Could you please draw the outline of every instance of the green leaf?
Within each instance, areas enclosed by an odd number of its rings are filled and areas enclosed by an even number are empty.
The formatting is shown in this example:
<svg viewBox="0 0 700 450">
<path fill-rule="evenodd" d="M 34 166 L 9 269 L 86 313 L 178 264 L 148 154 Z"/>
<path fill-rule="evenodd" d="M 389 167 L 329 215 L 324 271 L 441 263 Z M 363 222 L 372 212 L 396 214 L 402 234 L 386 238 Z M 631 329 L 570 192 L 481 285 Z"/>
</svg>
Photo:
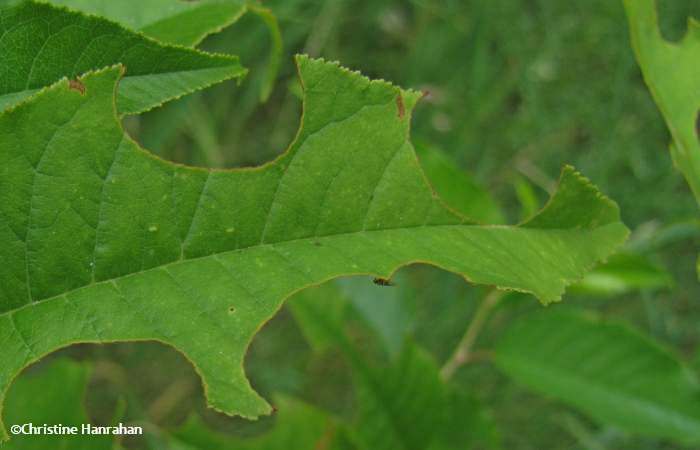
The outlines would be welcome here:
<svg viewBox="0 0 700 450">
<path fill-rule="evenodd" d="M 107 0 L 50 0 L 52 3 L 104 17 L 119 23 L 127 28 L 139 31 L 161 42 L 190 47 L 198 45 L 206 36 L 220 31 L 233 24 L 245 14 L 249 12 L 260 18 L 268 30 L 270 37 L 270 52 L 260 93 L 260 101 L 266 101 L 271 93 L 278 73 L 283 47 L 282 38 L 277 19 L 271 11 L 252 2 L 246 2 L 239 0 L 200 0 L 195 2 L 174 0 L 140 0 L 137 8 L 127 2 Z"/>
<path fill-rule="evenodd" d="M 447 387 L 440 376 L 439 370 L 431 356 L 410 341 L 404 343 L 402 350 L 390 364 L 377 367 L 370 364 L 365 352 L 361 351 L 349 338 L 343 316 L 326 314 L 330 303 L 349 305 L 348 292 L 337 283 L 326 283 L 297 294 L 289 301 L 289 306 L 303 333 L 315 344 L 322 343 L 324 347 L 333 346 L 341 350 L 353 369 L 357 389 L 358 417 L 352 430 L 365 449 L 378 450 L 416 449 L 445 450 L 455 448 L 468 449 L 500 448 L 500 440 L 495 425 L 476 399 L 464 392 Z"/>
<path fill-rule="evenodd" d="M 434 440 L 427 449 L 432 450 L 473 449 L 477 450 L 498 449 L 502 448 L 500 435 L 493 417 L 485 410 L 480 402 L 473 396 L 456 388 L 449 388 L 447 396 L 447 416 L 443 425 L 436 434 Z"/>
<path fill-rule="evenodd" d="M 698 77 L 697 63 L 700 58 L 700 23 L 690 17 L 686 35 L 680 42 L 674 43 L 664 40 L 659 29 L 655 0 L 624 0 L 629 22 L 632 43 L 646 82 L 654 98 L 662 113 L 672 135 L 671 153 L 676 166 L 685 176 L 696 198 L 700 203 L 700 143 L 698 135 L 700 100 L 700 77 Z"/>
<path fill-rule="evenodd" d="M 7 393 L 4 419 L 8 424 L 21 425 L 25 423 L 74 426 L 80 429 L 82 425 L 90 422 L 82 406 L 82 401 L 89 381 L 91 370 L 86 364 L 75 362 L 68 359 L 56 359 L 46 366 L 20 376 Z M 52 450 L 59 448 L 69 448 L 73 450 L 107 450 L 112 448 L 112 436 L 108 435 L 14 435 L 11 442 L 3 444 L 2 449 Z"/>
<path fill-rule="evenodd" d="M 371 368 L 355 362 L 354 366 L 357 373 L 358 419 L 356 426 L 357 435 L 367 450 L 423 450 L 427 448 L 445 424 L 448 418 L 446 388 L 439 377 L 439 369 L 429 354 L 412 344 L 408 344 L 395 363 L 388 367 Z"/>
<path fill-rule="evenodd" d="M 444 207 L 425 181 L 408 138 L 410 113 L 420 94 L 368 79 L 330 63 L 303 57 L 296 59 L 305 89 L 303 123 L 292 146 L 273 162 L 254 169 L 210 170 L 175 165 L 150 155 L 124 134 L 113 106 L 113 93 L 121 71 L 116 67 L 83 76 L 84 93 L 75 91 L 65 79 L 0 116 L 0 312 L 0 344 L 5 356 L 0 367 L 0 386 L 3 392 L 20 369 L 55 349 L 78 342 L 157 340 L 171 345 L 190 358 L 202 378 L 210 405 L 226 413 L 252 417 L 270 412 L 270 406 L 251 389 L 241 367 L 250 339 L 290 295 L 302 289 L 342 275 L 365 274 L 386 278 L 406 263 L 425 262 L 459 274 L 473 282 L 534 293 L 544 304 L 559 300 L 566 286 L 608 255 L 628 236 L 614 204 L 571 168 L 564 169 L 558 191 L 538 217 L 520 227 L 474 225 Z"/>
<path fill-rule="evenodd" d="M 540 207 L 540 203 L 534 186 L 526 179 L 522 177 L 518 177 L 513 181 L 515 193 L 520 205 L 520 214 L 521 220 L 527 220 L 535 214 Z"/>
<path fill-rule="evenodd" d="M 662 437 L 682 442 L 700 442 L 700 390 L 695 376 L 668 351 L 646 337 L 624 325 L 603 321 L 591 315 L 568 311 L 547 311 L 524 317 L 507 331 L 496 346 L 495 363 L 506 373 L 519 382 L 541 393 L 561 400 L 577 408 L 603 424 L 610 424 L 637 434 Z"/>
<path fill-rule="evenodd" d="M 462 170 L 444 153 L 434 148 L 424 145 L 416 145 L 415 149 L 421 165 L 433 188 L 447 205 L 465 216 L 483 223 L 494 224 L 504 223 L 504 219 L 499 207 L 489 193 L 476 183 L 467 173 Z"/>
<path fill-rule="evenodd" d="M 271 94 L 278 74 L 284 47 L 281 32 L 276 17 L 270 9 L 259 6 L 249 2 L 247 9 L 262 20 L 268 30 L 270 38 L 270 52 L 261 86 L 260 97 L 260 101 L 265 102 Z"/>
<path fill-rule="evenodd" d="M 632 253 L 620 253 L 613 256 L 607 261 L 584 275 L 582 280 L 572 286 L 571 291 L 590 295 L 611 296 L 618 295 L 636 290 L 666 288 L 673 286 L 673 279 L 670 273 L 652 263 L 644 256 Z"/>
<path fill-rule="evenodd" d="M 345 432 L 344 428 L 337 420 L 327 413 L 293 398 L 278 396 L 275 402 L 279 412 L 274 426 L 270 432 L 253 438 L 242 439 L 220 433 L 209 428 L 198 416 L 192 416 L 183 427 L 171 434 L 170 445 L 174 449 L 191 450 L 287 450 L 317 449 L 338 450 L 355 448 L 346 444 Z"/>
<path fill-rule="evenodd" d="M 24 2 L 16 6 L 0 11 L 0 60 L 13 63 L 0 65 L 0 109 L 5 109 L 33 95 L 43 88 L 65 77 L 74 78 L 83 73 L 120 63 L 126 68 L 126 75 L 119 85 L 116 101 L 119 114 L 134 114 L 151 109 L 165 102 L 225 80 L 242 78 L 246 72 L 235 56 L 207 54 L 196 50 L 164 45 L 144 36 L 127 30 L 107 20 L 40 3 Z M 76 84 L 75 90 L 83 89 Z"/>
<path fill-rule="evenodd" d="M 48 0 L 52 3 L 107 18 L 133 30 L 137 30 L 159 41 L 188 47 L 197 45 L 208 35 L 215 33 L 236 22 L 246 12 L 247 6 L 243 0 L 200 0 L 195 2 L 175 0 L 142 0 L 136 5 L 127 1 L 99 0 Z"/>
</svg>

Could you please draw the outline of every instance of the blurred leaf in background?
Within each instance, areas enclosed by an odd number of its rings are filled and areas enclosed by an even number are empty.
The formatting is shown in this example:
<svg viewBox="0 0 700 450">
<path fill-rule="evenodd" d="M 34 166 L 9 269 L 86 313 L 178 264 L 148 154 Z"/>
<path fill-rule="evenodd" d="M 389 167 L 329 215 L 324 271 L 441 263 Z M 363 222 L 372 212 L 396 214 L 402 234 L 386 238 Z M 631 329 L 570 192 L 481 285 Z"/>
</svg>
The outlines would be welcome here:
<svg viewBox="0 0 700 450">
<path fill-rule="evenodd" d="M 600 421 L 643 435 L 658 436 L 689 443 L 700 442 L 700 387 L 696 376 L 670 352 L 637 332 L 623 325 L 604 322 L 592 315 L 579 312 L 546 311 L 535 315 L 527 315 L 513 325 L 500 339 L 495 352 L 495 364 L 516 380 L 544 394 L 574 405 Z"/>
<path fill-rule="evenodd" d="M 78 450 L 107 450 L 112 448 L 113 437 L 108 435 L 83 435 L 80 431 L 83 424 L 89 423 L 88 416 L 82 405 L 92 369 L 89 364 L 76 362 L 66 358 L 56 358 L 46 362 L 18 379 L 12 386 L 7 394 L 3 414 L 6 423 L 18 425 L 31 424 L 36 426 L 49 425 L 60 425 L 77 428 L 79 432 L 74 435 L 65 435 L 60 438 L 63 447 Z M 57 437 L 52 435 L 31 435 L 19 434 L 14 436 L 10 442 L 2 444 L 2 448 L 12 449 L 47 450 L 55 449 Z M 104 423 L 105 426 L 117 425 L 112 423 Z"/>
<path fill-rule="evenodd" d="M 290 398 L 278 397 L 275 401 L 280 411 L 270 432 L 261 436 L 247 439 L 239 439 L 220 433 L 214 432 L 196 416 L 192 416 L 181 428 L 173 432 L 169 440 L 170 447 L 174 450 L 272 450 L 305 449 L 349 450 L 356 448 L 341 425 L 328 414 L 302 402 Z"/>
</svg>

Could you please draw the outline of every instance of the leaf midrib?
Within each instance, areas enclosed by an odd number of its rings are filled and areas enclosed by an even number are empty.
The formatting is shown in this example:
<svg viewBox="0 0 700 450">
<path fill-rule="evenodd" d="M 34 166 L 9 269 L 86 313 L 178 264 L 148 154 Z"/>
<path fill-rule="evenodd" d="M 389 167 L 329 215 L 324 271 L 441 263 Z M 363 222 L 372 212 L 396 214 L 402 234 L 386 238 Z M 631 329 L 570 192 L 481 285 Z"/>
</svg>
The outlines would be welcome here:
<svg viewBox="0 0 700 450">
<path fill-rule="evenodd" d="M 228 251 L 217 252 L 195 257 L 185 257 L 160 265 L 119 276 L 92 282 L 57 295 L 35 300 L 12 310 L 0 313 L 0 317 L 14 313 L 38 304 L 62 298 L 72 293 L 98 285 L 131 278 L 148 272 L 174 266 L 178 264 L 219 257 L 260 248 L 271 248 L 282 245 L 300 242 L 313 242 L 319 239 L 329 239 L 340 237 L 405 230 L 425 228 L 469 228 L 492 229 L 520 229 L 511 225 L 502 225 L 498 224 L 484 225 L 466 223 L 431 225 L 430 224 L 367 230 L 361 230 L 306 237 L 279 241 L 271 243 L 261 243 Z M 570 228 L 548 228 L 544 229 L 534 228 L 527 228 L 528 231 L 536 230 L 550 232 L 570 232 L 574 230 Z M 600 228 L 616 224 L 616 222 L 601 226 Z M 581 231 L 594 231 L 594 229 L 582 229 Z M 347 271 L 353 274 L 363 274 L 354 272 Z M 366 275 L 376 275 L 371 272 Z"/>
</svg>

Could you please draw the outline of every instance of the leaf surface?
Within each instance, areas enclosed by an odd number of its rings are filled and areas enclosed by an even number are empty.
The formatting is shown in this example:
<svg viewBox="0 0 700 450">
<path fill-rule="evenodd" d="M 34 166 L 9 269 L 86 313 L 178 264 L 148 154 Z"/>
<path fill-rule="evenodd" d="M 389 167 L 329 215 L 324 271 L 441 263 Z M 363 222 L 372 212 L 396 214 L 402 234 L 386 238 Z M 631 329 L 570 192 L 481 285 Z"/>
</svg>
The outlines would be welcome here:
<svg viewBox="0 0 700 450">
<path fill-rule="evenodd" d="M 444 206 L 426 183 L 408 138 L 410 113 L 420 95 L 380 81 L 372 81 L 331 63 L 299 56 L 297 62 L 305 91 L 303 121 L 294 143 L 276 161 L 257 168 L 237 170 L 207 170 L 176 165 L 157 158 L 137 146 L 123 131 L 112 104 L 120 69 L 109 68 L 83 77 L 84 93 L 75 91 L 66 79 L 0 116 L 0 309 L 0 346 L 5 352 L 0 369 L 0 386 L 3 392 L 20 369 L 55 349 L 78 342 L 157 340 L 174 346 L 191 360 L 202 377 L 209 404 L 226 413 L 252 417 L 270 412 L 270 406 L 250 388 L 242 367 L 247 346 L 256 332 L 294 292 L 342 275 L 369 274 L 387 279 L 400 266 L 422 261 L 458 273 L 470 281 L 533 293 L 546 303 L 559 300 L 564 288 L 598 261 L 608 256 L 627 236 L 627 228 L 620 222 L 617 207 L 571 168 L 564 169 L 558 192 L 538 216 L 519 227 L 473 225 Z"/>
<path fill-rule="evenodd" d="M 164 45 L 142 35 L 125 29 L 110 21 L 42 3 L 24 2 L 0 11 L 0 61 L 7 62 L 0 65 L 0 110 L 16 104 L 64 77 L 74 78 L 86 72 L 121 63 L 126 69 L 126 75 L 120 84 L 116 101 L 119 114 L 134 114 L 151 109 L 165 102 L 225 80 L 244 77 L 246 71 L 234 56 L 208 54 L 193 49 Z M 79 84 L 74 88 L 80 90 Z"/>
<path fill-rule="evenodd" d="M 624 325 L 603 321 L 591 315 L 568 311 L 546 311 L 526 316 L 508 330 L 497 345 L 494 362 L 505 372 L 519 382 L 541 393 L 561 400 L 577 408 L 602 423 L 616 426 L 639 434 L 666 438 L 682 442 L 700 442 L 700 391 L 696 377 L 668 351 L 646 337 Z"/>
<path fill-rule="evenodd" d="M 258 17 L 267 28 L 270 38 L 270 53 L 266 67 L 260 94 L 261 101 L 265 101 L 270 95 L 275 83 L 283 50 L 282 36 L 275 16 L 270 10 L 254 3 L 237 0 L 199 0 L 195 2 L 175 0 L 50 0 L 52 3 L 65 6 L 112 20 L 130 29 L 139 31 L 161 42 L 190 47 L 196 46 L 207 36 L 220 31 L 236 22 L 245 14 L 249 12 Z"/>
<path fill-rule="evenodd" d="M 159 41 L 185 46 L 194 46 L 201 42 L 207 35 L 217 32 L 237 21 L 246 11 L 245 2 L 238 0 L 201 0 L 194 2 L 175 0 L 123 0 L 119 1 L 107 0 L 50 0 L 51 3 L 65 6 L 109 19 L 119 23 L 130 29 L 139 31 Z"/>
<path fill-rule="evenodd" d="M 685 176 L 696 198 L 700 203 L 700 143 L 698 135 L 700 100 L 700 71 L 697 63 L 700 58 L 700 23 L 690 17 L 686 34 L 677 44 L 663 39 L 659 26 L 655 0 L 624 0 L 629 22 L 632 43 L 646 82 L 665 119 L 672 136 L 671 152 L 675 165 Z"/>
</svg>

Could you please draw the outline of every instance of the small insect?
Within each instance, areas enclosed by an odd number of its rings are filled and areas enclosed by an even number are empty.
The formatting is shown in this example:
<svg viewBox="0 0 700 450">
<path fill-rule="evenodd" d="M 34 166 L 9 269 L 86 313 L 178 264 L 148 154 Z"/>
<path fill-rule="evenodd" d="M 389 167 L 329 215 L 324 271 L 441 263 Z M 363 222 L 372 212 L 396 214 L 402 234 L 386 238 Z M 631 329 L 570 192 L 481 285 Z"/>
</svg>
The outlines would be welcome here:
<svg viewBox="0 0 700 450">
<path fill-rule="evenodd" d="M 70 81 L 69 79 L 69 88 L 77 91 L 84 95 L 86 91 L 85 86 L 82 82 L 76 79 L 76 80 L 71 79 Z"/>
<path fill-rule="evenodd" d="M 376 285 L 381 286 L 395 286 L 395 285 L 391 280 L 379 277 L 373 279 L 373 283 Z"/>
<path fill-rule="evenodd" d="M 403 119 L 405 115 L 405 108 L 402 96 L 400 93 L 396 98 L 396 102 L 397 106 L 398 114 L 399 119 Z"/>
</svg>

